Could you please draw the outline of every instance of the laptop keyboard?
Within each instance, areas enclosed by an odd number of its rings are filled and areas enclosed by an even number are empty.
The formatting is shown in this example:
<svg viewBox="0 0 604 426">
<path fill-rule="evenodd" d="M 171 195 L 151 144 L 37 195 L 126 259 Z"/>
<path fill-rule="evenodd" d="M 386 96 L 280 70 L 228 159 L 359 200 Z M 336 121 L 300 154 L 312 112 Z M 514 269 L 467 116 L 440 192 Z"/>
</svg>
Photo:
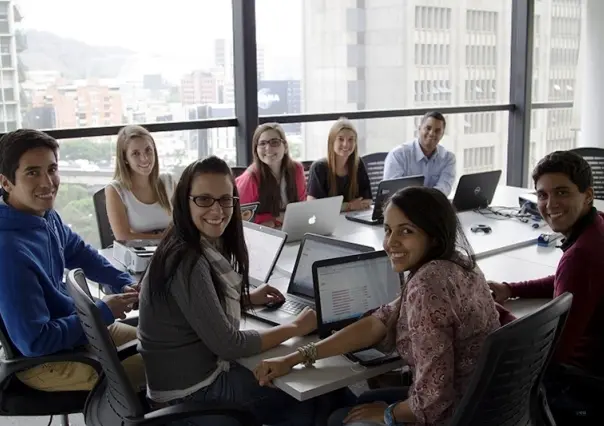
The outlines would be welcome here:
<svg viewBox="0 0 604 426">
<path fill-rule="evenodd" d="M 280 309 L 284 310 L 284 311 L 293 315 L 297 315 L 298 314 L 308 305 L 304 303 L 293 300 L 286 300 Z"/>
</svg>

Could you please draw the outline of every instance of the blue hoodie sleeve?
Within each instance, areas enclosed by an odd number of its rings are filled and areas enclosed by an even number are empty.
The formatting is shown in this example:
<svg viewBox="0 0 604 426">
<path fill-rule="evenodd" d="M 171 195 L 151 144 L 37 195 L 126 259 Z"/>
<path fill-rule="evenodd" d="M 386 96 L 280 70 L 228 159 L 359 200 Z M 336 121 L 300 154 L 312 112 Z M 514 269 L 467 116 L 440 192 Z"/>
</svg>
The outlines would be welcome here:
<svg viewBox="0 0 604 426">
<path fill-rule="evenodd" d="M 43 289 L 33 268 L 28 266 L 28 256 L 18 251 L 5 249 L 0 251 L 0 255 L 5 263 L 12 266 L 0 268 L 0 311 L 11 341 L 24 356 L 32 357 L 45 355 L 69 349 L 88 343 L 81 324 L 76 313 L 60 318 L 51 319 Z M 98 300 L 97 305 L 101 311 L 105 323 L 109 325 L 114 321 L 110 310 L 104 302 Z"/>
<path fill-rule="evenodd" d="M 70 269 L 81 268 L 84 272 L 86 277 L 100 284 L 105 284 L 110 286 L 114 293 L 122 293 L 123 287 L 134 283 L 133 277 L 126 272 L 123 272 L 112 266 L 110 262 L 95 249 L 84 242 L 80 236 L 74 232 L 66 225 L 61 222 L 64 231 L 65 239 L 64 252 L 66 269 Z"/>
</svg>

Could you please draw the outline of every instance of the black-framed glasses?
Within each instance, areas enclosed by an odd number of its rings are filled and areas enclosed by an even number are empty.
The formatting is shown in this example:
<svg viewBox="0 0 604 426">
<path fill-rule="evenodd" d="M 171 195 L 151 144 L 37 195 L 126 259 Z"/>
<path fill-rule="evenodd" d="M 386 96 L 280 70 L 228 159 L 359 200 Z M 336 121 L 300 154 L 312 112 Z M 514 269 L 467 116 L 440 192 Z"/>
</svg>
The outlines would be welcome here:
<svg viewBox="0 0 604 426">
<path fill-rule="evenodd" d="M 259 141 L 257 146 L 260 148 L 264 148 L 268 146 L 269 145 L 272 147 L 278 147 L 285 142 L 283 141 L 285 140 L 278 138 L 274 138 L 272 139 Z"/>
<path fill-rule="evenodd" d="M 239 197 L 228 196 L 224 196 L 219 198 L 215 198 L 208 195 L 192 196 L 190 194 L 189 199 L 193 201 L 197 206 L 201 207 L 208 208 L 213 206 L 215 202 L 218 202 L 221 207 L 226 208 L 232 208 L 239 199 Z"/>
</svg>

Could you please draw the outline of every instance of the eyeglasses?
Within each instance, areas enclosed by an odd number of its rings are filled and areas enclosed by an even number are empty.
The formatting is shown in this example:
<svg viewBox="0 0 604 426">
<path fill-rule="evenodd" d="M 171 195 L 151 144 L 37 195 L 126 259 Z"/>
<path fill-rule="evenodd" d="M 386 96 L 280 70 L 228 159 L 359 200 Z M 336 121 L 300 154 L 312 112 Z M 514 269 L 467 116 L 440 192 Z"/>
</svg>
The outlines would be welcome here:
<svg viewBox="0 0 604 426">
<path fill-rule="evenodd" d="M 225 196 L 218 198 L 214 198 L 210 196 L 206 195 L 201 195 L 199 196 L 189 196 L 189 199 L 193 201 L 197 206 L 201 207 L 208 208 L 213 206 L 215 202 L 218 202 L 221 207 L 226 208 L 232 208 L 235 204 L 238 201 L 239 197 Z"/>
<path fill-rule="evenodd" d="M 259 149 L 260 148 L 264 148 L 268 145 L 275 148 L 280 146 L 284 141 L 283 139 L 275 138 L 274 139 L 266 140 L 259 141 L 257 145 Z"/>
</svg>

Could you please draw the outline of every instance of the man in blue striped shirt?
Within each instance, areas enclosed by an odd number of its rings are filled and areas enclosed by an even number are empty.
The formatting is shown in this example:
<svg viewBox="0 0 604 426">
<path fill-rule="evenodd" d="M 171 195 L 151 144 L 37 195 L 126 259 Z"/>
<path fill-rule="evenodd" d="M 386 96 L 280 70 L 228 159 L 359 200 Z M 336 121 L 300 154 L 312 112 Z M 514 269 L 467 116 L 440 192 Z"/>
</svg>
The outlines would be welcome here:
<svg viewBox="0 0 604 426">
<path fill-rule="evenodd" d="M 409 176 L 424 175 L 424 186 L 438 189 L 446 195 L 450 195 L 456 176 L 456 162 L 455 155 L 439 145 L 444 133 L 446 122 L 444 117 L 441 113 L 434 111 L 426 114 L 422 119 L 419 130 L 419 137 L 392 150 L 386 157 L 383 179 L 392 179 Z"/>
</svg>

